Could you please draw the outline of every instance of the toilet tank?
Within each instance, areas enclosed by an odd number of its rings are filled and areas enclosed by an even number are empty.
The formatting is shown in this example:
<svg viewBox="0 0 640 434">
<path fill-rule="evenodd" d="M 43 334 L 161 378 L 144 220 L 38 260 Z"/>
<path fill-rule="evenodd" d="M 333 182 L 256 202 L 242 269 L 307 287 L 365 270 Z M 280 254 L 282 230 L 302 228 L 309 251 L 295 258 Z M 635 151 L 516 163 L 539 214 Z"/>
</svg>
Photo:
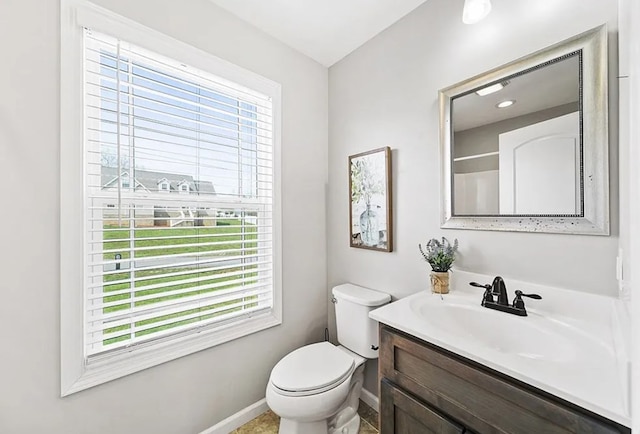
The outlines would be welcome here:
<svg viewBox="0 0 640 434">
<path fill-rule="evenodd" d="M 337 333 L 338 342 L 350 350 L 366 358 L 373 359 L 378 357 L 377 349 L 379 345 L 378 334 L 378 322 L 369 318 L 369 312 L 390 302 L 391 298 L 388 294 L 351 284 L 344 284 L 334 287 L 332 291 L 336 317 Z"/>
</svg>

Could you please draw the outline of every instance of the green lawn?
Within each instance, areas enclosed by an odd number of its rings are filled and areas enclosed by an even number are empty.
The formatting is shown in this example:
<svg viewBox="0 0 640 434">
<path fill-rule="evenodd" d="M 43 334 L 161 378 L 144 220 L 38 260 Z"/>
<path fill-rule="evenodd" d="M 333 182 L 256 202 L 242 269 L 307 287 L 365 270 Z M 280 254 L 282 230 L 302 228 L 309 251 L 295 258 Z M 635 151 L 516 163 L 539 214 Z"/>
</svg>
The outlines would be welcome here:
<svg viewBox="0 0 640 434">
<path fill-rule="evenodd" d="M 136 252 L 134 257 L 143 258 L 191 253 L 204 253 L 217 252 L 221 256 L 238 256 L 240 252 L 224 252 L 242 247 L 250 249 L 257 247 L 257 231 L 255 227 L 245 225 L 243 238 L 239 233 L 242 222 L 239 218 L 219 221 L 217 227 L 196 227 L 132 229 L 106 225 L 103 235 L 104 260 L 113 260 L 118 252 L 123 260 L 129 259 L 131 255 L 130 243 L 136 248 L 147 248 Z M 136 281 L 133 290 L 124 294 L 106 295 L 103 299 L 104 303 L 123 301 L 103 309 L 104 314 L 128 309 L 132 306 L 140 306 L 232 288 L 236 283 L 224 285 L 225 282 L 241 278 L 258 276 L 252 270 L 258 267 L 254 265 L 239 266 L 230 269 L 200 272 L 194 267 L 178 267 L 166 265 L 147 270 L 133 270 L 136 279 L 149 278 Z M 236 303 L 243 299 L 239 299 L 136 322 L 134 326 L 139 327 L 171 319 L 176 321 L 134 333 L 137 337 L 199 321 L 218 315 L 241 309 L 240 307 L 231 308 L 222 312 L 206 313 L 211 310 Z M 131 289 L 131 281 L 121 282 L 132 277 L 132 270 L 128 269 L 118 273 L 104 275 L 103 291 L 106 293 Z M 130 324 L 106 329 L 105 333 L 124 332 L 117 337 L 104 340 L 102 344 L 107 345 L 131 339 Z M 211 284 L 219 284 L 215 288 L 205 289 L 197 289 L 178 294 L 162 295 L 172 291 L 193 288 Z M 137 297 L 155 295 L 159 295 L 145 300 L 131 300 L 132 296 Z M 179 319 L 196 312 L 202 312 L 200 316 L 193 318 Z M 187 271 L 187 275 L 169 276 L 165 275 Z M 197 281 L 184 283 L 184 280 L 197 278 Z M 242 273 L 230 276 L 220 274 L 229 274 L 235 272 Z M 250 250 L 244 254 L 253 254 L 256 250 Z M 134 242 L 128 241 L 132 234 Z"/>
</svg>

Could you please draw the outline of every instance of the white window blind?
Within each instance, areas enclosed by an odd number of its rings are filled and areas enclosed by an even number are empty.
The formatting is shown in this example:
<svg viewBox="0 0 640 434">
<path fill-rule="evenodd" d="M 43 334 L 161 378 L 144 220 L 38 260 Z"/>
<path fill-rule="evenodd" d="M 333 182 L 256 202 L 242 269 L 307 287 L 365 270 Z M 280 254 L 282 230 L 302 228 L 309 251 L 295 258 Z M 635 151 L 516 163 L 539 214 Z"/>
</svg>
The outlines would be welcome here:
<svg viewBox="0 0 640 434">
<path fill-rule="evenodd" d="M 222 328 L 273 309 L 274 284 L 273 255 L 273 124 L 272 99 L 268 96 L 108 36 L 86 29 L 84 35 L 85 221 L 85 354 L 89 362 L 97 358 L 198 332 Z"/>
</svg>

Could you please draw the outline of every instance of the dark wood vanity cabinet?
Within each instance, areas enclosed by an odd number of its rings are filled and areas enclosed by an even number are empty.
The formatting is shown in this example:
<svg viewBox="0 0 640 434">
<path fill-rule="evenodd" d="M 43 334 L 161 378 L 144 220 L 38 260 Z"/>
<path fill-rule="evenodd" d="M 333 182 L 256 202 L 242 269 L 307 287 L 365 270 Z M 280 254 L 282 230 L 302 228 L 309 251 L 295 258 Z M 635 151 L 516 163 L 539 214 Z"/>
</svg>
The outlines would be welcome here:
<svg viewBox="0 0 640 434">
<path fill-rule="evenodd" d="M 464 427 L 447 418 L 385 379 L 382 379 L 380 386 L 381 405 L 380 410 L 381 421 L 380 428 L 382 433 L 449 434 L 460 434 L 466 432 Z"/>
<path fill-rule="evenodd" d="M 380 381 L 380 424 L 381 434 L 399 433 L 403 434 L 452 433 L 552 434 L 559 433 L 598 434 L 631 433 L 629 429 L 495 371 L 401 332 L 385 325 L 380 325 L 379 377 Z"/>
</svg>

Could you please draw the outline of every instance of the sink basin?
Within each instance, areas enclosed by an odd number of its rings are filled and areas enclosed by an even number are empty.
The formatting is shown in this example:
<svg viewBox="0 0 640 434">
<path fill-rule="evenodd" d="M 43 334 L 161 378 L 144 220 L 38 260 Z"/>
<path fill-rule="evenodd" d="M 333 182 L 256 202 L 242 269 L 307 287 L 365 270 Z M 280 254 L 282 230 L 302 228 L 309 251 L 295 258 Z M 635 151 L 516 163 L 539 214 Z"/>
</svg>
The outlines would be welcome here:
<svg viewBox="0 0 640 434">
<path fill-rule="evenodd" d="M 554 333 L 551 327 L 545 327 L 545 319 L 533 317 L 520 317 L 506 313 L 487 309 L 480 306 L 452 302 L 448 299 L 442 300 L 436 297 L 412 299 L 411 310 L 425 321 L 427 325 L 450 339 L 463 339 L 473 345 L 483 346 L 497 352 L 515 355 L 529 359 L 536 359 L 548 361 L 567 362 L 575 359 L 578 352 L 575 345 L 575 340 L 564 334 Z"/>
</svg>

